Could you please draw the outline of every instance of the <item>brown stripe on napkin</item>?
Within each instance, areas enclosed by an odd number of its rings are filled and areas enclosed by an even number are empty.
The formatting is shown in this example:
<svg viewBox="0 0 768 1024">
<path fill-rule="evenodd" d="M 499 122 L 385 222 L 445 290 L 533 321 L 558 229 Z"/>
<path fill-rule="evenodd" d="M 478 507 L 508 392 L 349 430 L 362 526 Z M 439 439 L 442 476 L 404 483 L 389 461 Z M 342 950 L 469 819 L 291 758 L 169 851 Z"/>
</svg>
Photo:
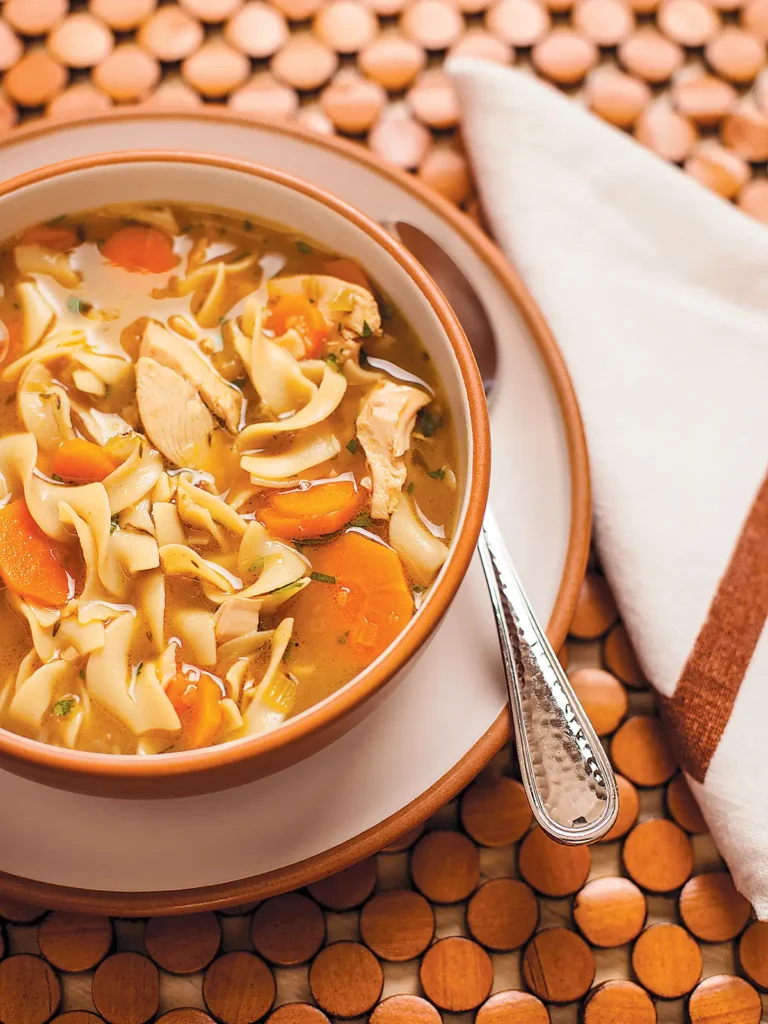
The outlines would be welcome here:
<svg viewBox="0 0 768 1024">
<path fill-rule="evenodd" d="M 661 710 L 683 769 L 701 784 L 727 723 L 739 689 L 768 615 L 768 474 L 759 490 L 695 644 L 671 698 L 661 698 Z"/>
</svg>

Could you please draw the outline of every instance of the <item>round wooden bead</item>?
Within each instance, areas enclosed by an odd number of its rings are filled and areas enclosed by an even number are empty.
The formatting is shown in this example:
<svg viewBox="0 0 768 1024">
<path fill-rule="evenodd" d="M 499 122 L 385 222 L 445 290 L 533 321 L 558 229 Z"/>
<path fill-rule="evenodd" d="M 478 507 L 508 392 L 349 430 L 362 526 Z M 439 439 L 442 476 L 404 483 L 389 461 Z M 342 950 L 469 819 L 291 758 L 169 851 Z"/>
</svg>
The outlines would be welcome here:
<svg viewBox="0 0 768 1024">
<path fill-rule="evenodd" d="M 768 42 L 768 0 L 752 0 L 740 10 L 740 20 L 742 27 L 764 42 Z"/>
<path fill-rule="evenodd" d="M 396 840 L 383 849 L 382 853 L 399 853 L 409 849 L 415 844 L 424 832 L 424 825 L 422 824 L 406 832 Z"/>
<path fill-rule="evenodd" d="M 38 929 L 38 941 L 41 953 L 55 968 L 68 972 L 79 972 L 93 969 L 108 953 L 113 941 L 113 930 L 111 920 L 107 917 L 77 914 L 57 911 L 50 914 L 43 920 Z"/>
<path fill-rule="evenodd" d="M 24 48 L 22 42 L 8 23 L 0 18 L 0 71 L 4 71 L 13 66 L 21 58 Z"/>
<path fill-rule="evenodd" d="M 735 938 L 747 925 L 751 912 L 750 904 L 736 889 L 730 875 L 724 872 L 711 872 L 698 875 L 690 879 L 682 889 L 679 900 L 679 910 L 683 922 L 690 932 L 701 940 L 709 942 L 726 942 Z"/>
<path fill-rule="evenodd" d="M 46 108 L 46 116 L 51 117 L 86 117 L 109 109 L 112 104 L 110 98 L 96 88 L 89 82 L 77 82 L 69 87 L 49 102 Z"/>
<path fill-rule="evenodd" d="M 684 170 L 703 185 L 726 199 L 732 199 L 750 178 L 750 170 L 746 162 L 734 153 L 711 140 L 706 140 L 696 146 L 684 164 Z"/>
<path fill-rule="evenodd" d="M 632 967 L 641 985 L 651 993 L 663 999 L 674 999 L 681 998 L 695 987 L 701 975 L 702 961 L 700 949 L 692 937 L 681 926 L 660 922 L 647 928 L 636 941 L 632 954 Z"/>
<path fill-rule="evenodd" d="M 714 76 L 694 70 L 692 74 L 681 73 L 672 84 L 670 95 L 674 106 L 677 111 L 703 126 L 714 126 L 733 109 L 737 100 L 737 93 L 733 86 Z"/>
<path fill-rule="evenodd" d="M 706 47 L 705 54 L 708 62 L 718 75 L 737 83 L 744 84 L 752 81 L 766 62 L 765 44 L 752 34 L 733 26 L 726 26 Z"/>
<path fill-rule="evenodd" d="M 400 20 L 400 25 L 405 35 L 429 50 L 439 50 L 446 49 L 456 41 L 462 33 L 464 24 L 460 14 L 456 8 L 443 0 L 415 0 L 405 8 Z"/>
<path fill-rule="evenodd" d="M 92 981 L 92 994 L 94 1005 L 99 1014 L 111 1024 L 144 1024 L 156 1014 L 159 1001 L 159 975 L 156 967 L 148 957 L 135 952 L 120 952 L 107 957 L 97 968 Z"/>
<path fill-rule="evenodd" d="M 687 832 L 695 834 L 702 834 L 707 832 L 707 826 L 696 801 L 684 776 L 681 772 L 669 782 L 666 791 L 666 801 L 667 809 L 672 818 Z"/>
<path fill-rule="evenodd" d="M 473 839 L 484 846 L 493 847 L 508 845 L 518 841 L 528 830 L 533 820 L 532 813 L 523 786 L 515 780 L 502 775 L 482 777 L 468 788 L 462 796 L 460 810 L 462 825 Z"/>
<path fill-rule="evenodd" d="M 763 991 L 768 991 L 768 923 L 755 921 L 746 930 L 740 939 L 738 952 L 742 969 L 748 978 Z"/>
<path fill-rule="evenodd" d="M 606 982 L 598 986 L 589 993 L 585 1001 L 583 1011 L 583 1024 L 656 1024 L 658 1018 L 654 1003 L 646 991 L 631 981 L 617 979 Z"/>
<path fill-rule="evenodd" d="M 463 937 L 448 937 L 440 940 L 430 947 L 422 961 L 420 969 L 420 981 L 426 995 L 440 1009 L 454 1013 L 463 1013 L 477 1008 L 489 995 L 493 981 L 493 965 L 486 951 L 476 943 Z"/>
<path fill-rule="evenodd" d="M 458 832 L 444 831 L 433 831 L 425 834 L 418 842 L 411 855 L 410 867 L 414 884 L 432 903 L 455 903 L 467 898 L 476 886 L 479 879 L 479 855 L 476 846 L 465 836 Z"/>
<path fill-rule="evenodd" d="M 332 0 L 322 6 L 315 17 L 314 31 L 325 44 L 340 53 L 349 54 L 356 52 L 373 41 L 377 35 L 378 25 L 375 15 L 368 7 L 353 0 Z"/>
<path fill-rule="evenodd" d="M 370 79 L 365 78 L 352 69 L 346 68 L 336 74 L 333 81 L 323 90 L 320 99 L 321 108 L 338 130 L 354 134 L 358 134 L 368 130 L 378 118 L 387 103 L 387 93 L 380 84 Z"/>
<path fill-rule="evenodd" d="M 472 936 L 485 947 L 497 951 L 511 951 L 524 945 L 535 931 L 539 917 L 538 902 L 534 893 L 524 882 L 511 878 L 496 878 L 485 883 L 474 893 L 467 907 L 467 925 Z"/>
<path fill-rule="evenodd" d="M 618 816 L 614 824 L 599 842 L 604 843 L 614 841 L 626 835 L 636 822 L 639 812 L 639 798 L 636 788 L 624 776 L 617 774 L 616 778 L 619 800 Z"/>
<path fill-rule="evenodd" d="M 358 55 L 358 64 L 361 71 L 388 90 L 398 91 L 407 87 L 426 63 L 426 54 L 423 48 L 398 33 L 388 33 L 380 36 Z"/>
<path fill-rule="evenodd" d="M 315 900 L 328 909 L 339 912 L 349 910 L 362 904 L 372 893 L 376 883 L 376 858 L 369 858 L 355 864 L 344 870 L 312 884 L 307 889 Z"/>
<path fill-rule="evenodd" d="M 240 950 L 227 953 L 214 960 L 205 972 L 202 988 L 203 999 L 210 1013 L 223 1024 L 253 1024 L 267 1014 L 273 1004 L 276 992 L 275 980 L 269 968 L 261 958 L 249 952 Z"/>
<path fill-rule="evenodd" d="M 624 684 L 636 689 L 645 688 L 647 684 L 625 629 L 622 623 L 617 623 L 610 631 L 606 637 L 603 646 L 603 657 L 607 669 L 620 679 Z"/>
<path fill-rule="evenodd" d="M 39 956 L 21 952 L 0 962 L 0 1020 L 5 1024 L 45 1024 L 57 1011 L 61 998 L 61 987 L 58 977 L 48 963 Z"/>
<path fill-rule="evenodd" d="M 738 200 L 739 207 L 750 216 L 764 223 L 768 223 L 768 182 L 764 179 L 753 179 L 744 186 L 739 195 Z"/>
<path fill-rule="evenodd" d="M 719 975 L 708 978 L 701 982 L 689 997 L 688 1014 L 691 1024 L 758 1024 L 762 1019 L 762 1003 L 759 993 L 745 980 L 736 976 Z"/>
<path fill-rule="evenodd" d="M 203 21 L 213 23 L 222 22 L 233 15 L 241 5 L 242 0 L 180 0 L 182 7 L 186 8 L 191 14 Z"/>
<path fill-rule="evenodd" d="M 549 35 L 535 45 L 532 51 L 532 61 L 537 70 L 560 85 L 574 85 L 579 82 L 598 64 L 599 52 L 594 42 L 585 36 L 566 27 L 559 26 L 552 29 Z M 599 609 L 594 602 L 589 613 L 595 615 Z M 580 611 L 578 603 L 573 619 L 578 621 L 577 617 Z M 572 622 L 571 629 L 572 635 L 578 635 Z M 585 610 L 582 606 L 581 615 L 585 615 Z M 601 611 L 607 611 L 607 603 Z"/>
<path fill-rule="evenodd" d="M 49 912 L 44 908 L 4 895 L 0 895 L 0 917 L 13 924 L 24 925 L 35 923 L 43 918 Z"/>
<path fill-rule="evenodd" d="M 426 1000 L 416 995 L 398 994 L 384 1000 L 376 1006 L 369 1018 L 369 1024 L 442 1024 L 442 1019 L 440 1014 L 434 1006 Z"/>
<path fill-rule="evenodd" d="M 642 888 L 654 892 L 664 893 L 680 888 L 691 875 L 694 860 L 692 847 L 686 834 L 670 820 L 654 818 L 636 825 L 626 839 L 623 850 L 623 859 L 627 872 Z"/>
<path fill-rule="evenodd" d="M 638 785 L 649 787 L 661 785 L 671 778 L 677 769 L 676 761 L 667 743 L 660 721 L 656 718 L 646 715 L 638 715 L 629 719 L 620 726 L 613 738 L 611 746 L 611 755 L 615 768 L 632 782 Z"/>
<path fill-rule="evenodd" d="M 635 139 L 664 159 L 673 162 L 682 162 L 689 153 L 697 140 L 697 131 L 692 122 L 675 111 L 666 97 L 662 96 L 650 105 L 638 119 L 635 128 Z"/>
<path fill-rule="evenodd" d="M 293 34 L 282 48 L 275 54 L 270 63 L 270 69 L 277 78 L 289 85 L 300 90 L 310 90 L 319 88 L 331 78 L 338 66 L 338 57 L 336 53 L 311 35 Z"/>
<path fill-rule="evenodd" d="M 623 877 L 601 877 L 587 883 L 575 897 L 573 913 L 575 923 L 588 941 L 595 946 L 605 948 L 620 946 L 633 941 L 640 933 L 645 925 L 647 909 L 645 896 L 633 882 Z"/>
<path fill-rule="evenodd" d="M 585 88 L 585 96 L 590 109 L 596 114 L 613 125 L 623 128 L 630 128 L 650 102 L 652 94 L 648 84 L 610 67 L 602 66 L 597 68 L 589 75 Z M 613 635 L 618 627 L 609 633 L 609 638 Z"/>
<path fill-rule="evenodd" d="M 381 966 L 375 956 L 363 945 L 355 942 L 341 941 L 324 947 L 312 962 L 309 973 L 309 985 L 315 1002 L 330 1015 L 346 1019 L 361 1016 L 369 1012 L 379 999 L 383 986 L 383 974 Z"/>
<path fill-rule="evenodd" d="M 202 970 L 215 958 L 221 943 L 221 927 L 215 913 L 209 912 L 196 914 L 150 919 L 145 932 L 146 949 L 152 959 L 166 971 L 176 974 L 191 974 Z"/>
<path fill-rule="evenodd" d="M 570 681 L 598 736 L 605 736 L 615 731 L 627 712 L 628 700 L 625 688 L 613 675 L 599 668 L 581 668 L 571 674 Z"/>
<path fill-rule="evenodd" d="M 425 898 L 412 890 L 391 889 L 376 894 L 363 906 L 360 917 L 360 933 L 363 940 L 380 959 L 395 962 L 405 962 L 422 954 L 434 937 L 435 919 L 431 906 Z"/>
<path fill-rule="evenodd" d="M 507 45 L 524 47 L 531 46 L 543 39 L 550 27 L 550 17 L 546 9 L 535 0 L 500 0 L 486 13 L 486 25 L 491 33 Z"/>
<path fill-rule="evenodd" d="M 266 1024 L 329 1024 L 329 1018 L 317 1007 L 307 1003 L 294 1002 L 283 1004 L 271 1013 L 266 1020 Z"/>
<path fill-rule="evenodd" d="M 504 64 L 511 63 L 514 55 L 511 46 L 482 28 L 470 28 L 449 50 L 448 57 L 464 56 L 492 61 Z"/>
<path fill-rule="evenodd" d="M 143 103 L 144 108 L 168 110 L 193 109 L 200 107 L 203 102 L 201 97 L 188 85 L 179 79 L 171 78 L 166 78 L 151 95 Z"/>
<path fill-rule="evenodd" d="M 63 64 L 73 68 L 87 68 L 99 63 L 111 52 L 114 42 L 112 33 L 102 21 L 87 12 L 81 11 L 72 14 L 57 26 L 48 37 L 47 45 L 52 56 Z"/>
<path fill-rule="evenodd" d="M 51 1024 L 103 1024 L 103 1019 L 91 1011 L 81 1010 L 72 1010 L 59 1014 L 52 1018 Z M 182 1020 L 177 1024 L 185 1024 Z M 191 1020 L 188 1024 L 194 1024 Z"/>
<path fill-rule="evenodd" d="M 576 933 L 564 928 L 556 927 L 539 931 L 525 949 L 522 964 L 522 973 L 527 986 L 540 998 L 552 1003 L 569 1003 L 581 998 L 590 989 L 595 973 L 594 955 L 588 944 Z"/>
<path fill-rule="evenodd" d="M 32 36 L 42 35 L 48 32 L 66 16 L 68 7 L 67 0 L 6 0 L 3 9 L 4 16 L 14 29 L 25 35 Z"/>
<path fill-rule="evenodd" d="M 586 880 L 591 866 L 591 855 L 588 846 L 563 846 L 550 839 L 540 828 L 534 828 L 525 838 L 519 850 L 518 865 L 521 875 L 536 890 L 546 896 L 555 897 L 562 897 L 573 894 L 580 889 Z"/>
<path fill-rule="evenodd" d="M 660 84 L 668 80 L 684 63 L 684 53 L 680 46 L 664 36 L 651 26 L 642 26 L 619 47 L 619 58 L 628 71 L 653 84 Z"/>
<path fill-rule="evenodd" d="M 278 82 L 268 71 L 261 71 L 254 74 L 244 86 L 232 93 L 227 102 L 230 109 L 240 112 L 268 117 L 289 117 L 299 109 L 299 100 L 296 91 Z"/>
<path fill-rule="evenodd" d="M 195 1007 L 177 1007 L 166 1012 L 157 1018 L 156 1024 L 214 1024 L 213 1018 L 208 1014 L 202 1010 Z"/>
<path fill-rule="evenodd" d="M 603 635 L 617 621 L 618 613 L 614 601 L 604 577 L 588 572 L 582 583 L 573 617 L 568 632 L 576 638 L 591 640 Z"/>
<path fill-rule="evenodd" d="M 219 39 L 213 38 L 184 60 L 181 69 L 183 79 L 207 99 L 222 99 L 231 93 L 247 79 L 251 69 L 251 64 L 246 56 Z"/>
<path fill-rule="evenodd" d="M 657 23 L 667 37 L 684 46 L 691 47 L 702 47 L 715 36 L 721 27 L 719 18 L 713 9 L 701 0 L 664 0 L 657 13 Z"/>
<path fill-rule="evenodd" d="M 8 96 L 22 107 L 38 107 L 48 102 L 63 89 L 67 81 L 67 70 L 42 49 L 29 49 L 24 55 L 4 76 L 4 89 Z"/>
<path fill-rule="evenodd" d="M 92 75 L 93 83 L 117 102 L 132 102 L 142 100 L 150 93 L 157 83 L 161 74 L 160 66 L 156 59 L 138 46 L 131 43 L 123 43 L 116 47 L 114 51 L 93 70 Z"/>
<path fill-rule="evenodd" d="M 550 1016 L 544 1004 L 535 996 L 526 992 L 514 990 L 508 990 L 496 993 L 487 1000 L 478 1010 L 475 1020 L 475 1024 L 550 1024 Z"/>
<path fill-rule="evenodd" d="M 450 201 L 458 205 L 466 199 L 471 190 L 471 178 L 466 158 L 454 148 L 449 145 L 437 145 L 426 153 L 418 168 L 418 178 Z"/>
<path fill-rule="evenodd" d="M 142 24 L 137 37 L 138 42 L 161 61 L 171 62 L 180 61 L 199 49 L 204 39 L 204 30 L 199 21 L 192 17 L 177 5 L 161 7 Z"/>
<path fill-rule="evenodd" d="M 737 108 L 725 118 L 721 126 L 721 140 L 742 158 L 751 161 L 763 161 L 768 159 L 768 116 L 748 101 L 739 104 Z"/>
<path fill-rule="evenodd" d="M 372 129 L 368 138 L 368 146 L 375 154 L 404 169 L 411 170 L 418 166 L 428 151 L 432 141 L 431 135 L 426 127 L 401 110 L 389 107 Z"/>
<path fill-rule="evenodd" d="M 249 0 L 227 23 L 224 29 L 224 37 L 230 45 L 251 57 L 264 58 L 272 56 L 288 39 L 289 31 L 285 18 L 282 13 L 262 0 Z"/>
<path fill-rule="evenodd" d="M 605 47 L 617 45 L 630 35 L 635 26 L 635 19 L 630 7 L 619 0 L 580 0 L 574 10 L 573 20 L 576 27 L 597 45 Z"/>
<path fill-rule="evenodd" d="M 255 950 L 268 961 L 283 966 L 292 966 L 308 962 L 322 946 L 325 936 L 325 918 L 317 903 L 303 894 L 292 892 L 266 900 L 255 911 L 252 922 L 252 939 Z"/>
<path fill-rule="evenodd" d="M 455 126 L 459 119 L 458 103 L 452 81 L 446 73 L 435 67 L 422 72 L 407 94 L 407 102 L 415 117 L 424 124 L 436 130 L 444 130 Z"/>
</svg>

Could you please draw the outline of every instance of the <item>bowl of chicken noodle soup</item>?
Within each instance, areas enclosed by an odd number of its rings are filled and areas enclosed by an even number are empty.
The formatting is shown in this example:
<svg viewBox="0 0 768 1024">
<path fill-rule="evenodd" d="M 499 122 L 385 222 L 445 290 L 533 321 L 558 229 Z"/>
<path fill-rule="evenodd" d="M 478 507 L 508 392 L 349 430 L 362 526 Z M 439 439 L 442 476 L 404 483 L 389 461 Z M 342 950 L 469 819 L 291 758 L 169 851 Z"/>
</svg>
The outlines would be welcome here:
<svg viewBox="0 0 768 1024">
<path fill-rule="evenodd" d="M 489 437 L 482 387 L 467 342 L 443 296 L 412 258 L 369 219 L 323 191 L 258 165 L 193 154 L 108 155 L 49 167 L 0 187 L 0 631 L 0 766 L 58 787 L 113 795 L 185 795 L 239 784 L 303 759 L 360 721 L 417 654 L 441 620 L 472 558 L 488 489 Z"/>
</svg>

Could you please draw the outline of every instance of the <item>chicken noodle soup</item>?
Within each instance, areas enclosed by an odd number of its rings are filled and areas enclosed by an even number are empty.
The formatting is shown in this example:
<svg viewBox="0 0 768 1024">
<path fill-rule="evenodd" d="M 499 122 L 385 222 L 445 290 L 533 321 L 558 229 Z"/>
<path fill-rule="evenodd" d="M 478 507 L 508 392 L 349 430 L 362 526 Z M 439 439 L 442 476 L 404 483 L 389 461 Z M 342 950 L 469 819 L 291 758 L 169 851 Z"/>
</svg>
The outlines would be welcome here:
<svg viewBox="0 0 768 1024">
<path fill-rule="evenodd" d="M 290 233 L 227 213 L 162 205 L 125 205 L 57 219 L 8 242 L 0 254 L 0 575 L 6 587 L 0 603 L 0 725 L 45 742 L 89 751 L 150 754 L 189 749 L 264 732 L 332 693 L 372 662 L 406 626 L 448 554 L 456 503 L 455 452 L 450 415 L 428 356 L 396 309 L 379 297 L 363 268 Z"/>
</svg>

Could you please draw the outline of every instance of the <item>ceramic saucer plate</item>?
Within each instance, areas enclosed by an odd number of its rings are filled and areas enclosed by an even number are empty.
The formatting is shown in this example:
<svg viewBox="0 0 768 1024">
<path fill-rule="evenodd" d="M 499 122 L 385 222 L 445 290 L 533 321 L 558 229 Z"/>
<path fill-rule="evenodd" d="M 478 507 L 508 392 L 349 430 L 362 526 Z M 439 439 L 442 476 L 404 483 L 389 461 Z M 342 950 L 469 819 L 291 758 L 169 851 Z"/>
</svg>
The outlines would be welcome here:
<svg viewBox="0 0 768 1024">
<path fill-rule="evenodd" d="M 448 614 L 448 621 L 408 677 L 360 726 L 315 756 L 272 777 L 227 792 L 170 801 L 119 801 L 59 792 L 0 771 L 3 826 L 0 835 L 0 889 L 14 896 L 54 907 L 130 915 L 177 912 L 245 902 L 303 885 L 371 854 L 421 822 L 469 782 L 508 737 L 504 687 L 492 615 L 480 568 L 475 560 Z M 6 137 L 0 144 L 0 178 L 5 179 L 59 160 L 112 151 L 167 149 L 210 152 L 251 159 L 292 173 L 333 191 L 377 220 L 408 220 L 435 238 L 464 270 L 486 305 L 502 347 L 501 372 L 493 412 L 493 505 L 532 601 L 557 648 L 564 639 L 585 566 L 589 539 L 589 485 L 586 451 L 577 404 L 558 349 L 525 287 L 497 250 L 468 218 L 409 176 L 386 167 L 359 146 L 289 127 L 208 112 L 172 113 L 124 110 L 83 121 L 37 122 Z M 226 195 L 211 196 L 211 203 L 226 207 Z M 167 197 L 158 181 L 158 200 Z"/>
</svg>

